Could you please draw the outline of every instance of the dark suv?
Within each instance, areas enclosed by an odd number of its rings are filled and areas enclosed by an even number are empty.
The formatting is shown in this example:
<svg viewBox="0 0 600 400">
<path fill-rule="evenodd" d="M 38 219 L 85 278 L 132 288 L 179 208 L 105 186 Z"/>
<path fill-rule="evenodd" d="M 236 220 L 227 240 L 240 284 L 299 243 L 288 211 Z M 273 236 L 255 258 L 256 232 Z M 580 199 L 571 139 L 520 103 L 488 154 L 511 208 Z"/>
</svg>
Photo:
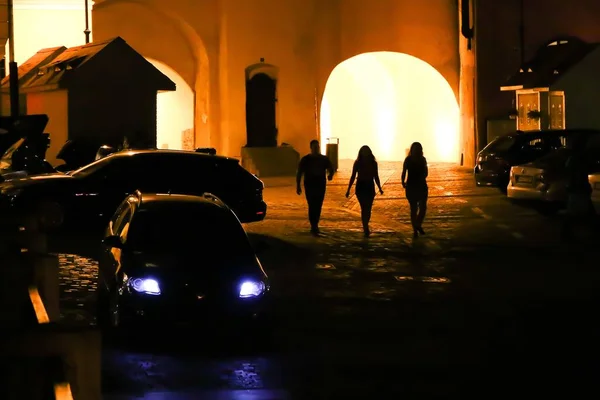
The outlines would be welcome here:
<svg viewBox="0 0 600 400">
<path fill-rule="evenodd" d="M 67 174 L 45 174 L 8 181 L 0 184 L 0 213 L 22 210 L 28 212 L 32 210 L 42 211 L 46 225 L 50 227 L 60 227 L 68 232 L 78 232 L 90 229 L 95 231 L 104 226 L 124 197 L 138 190 L 156 193 L 176 193 L 194 195 L 201 195 L 206 192 L 213 193 L 223 200 L 236 214 L 242 223 L 264 220 L 267 206 L 262 197 L 264 185 L 258 178 L 243 168 L 236 159 L 193 152 L 165 150 L 134 150 L 115 153 Z"/>
<path fill-rule="evenodd" d="M 528 163 L 540 158 L 553 151 L 565 146 L 567 138 L 574 133 L 595 134 L 600 134 L 600 131 L 590 130 L 552 130 L 548 131 L 525 132 L 519 131 L 498 137 L 488 144 L 483 150 L 478 153 L 474 170 L 474 175 L 477 186 L 497 186 L 505 190 L 509 182 L 511 167 Z"/>
</svg>

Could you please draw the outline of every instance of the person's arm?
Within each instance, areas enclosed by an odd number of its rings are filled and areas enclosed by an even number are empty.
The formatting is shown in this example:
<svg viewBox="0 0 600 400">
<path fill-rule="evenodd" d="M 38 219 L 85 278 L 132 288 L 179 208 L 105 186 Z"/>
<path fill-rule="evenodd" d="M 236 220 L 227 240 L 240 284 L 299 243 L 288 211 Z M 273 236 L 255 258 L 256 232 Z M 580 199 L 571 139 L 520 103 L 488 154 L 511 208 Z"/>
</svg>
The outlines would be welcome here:
<svg viewBox="0 0 600 400">
<path fill-rule="evenodd" d="M 424 170 L 424 177 L 427 178 L 428 176 L 428 165 L 426 159 L 424 159 L 424 165 L 425 163 Z"/>
<path fill-rule="evenodd" d="M 328 172 L 328 179 L 330 182 L 333 178 L 334 174 L 334 169 L 330 159 L 328 159 L 330 158 L 325 156 L 327 161 L 326 168 Z"/>
<path fill-rule="evenodd" d="M 376 184 L 379 189 L 380 194 L 383 194 L 383 190 L 382 189 L 378 172 L 378 165 L 379 164 L 375 163 L 375 171 L 374 179 Z"/>
<path fill-rule="evenodd" d="M 302 191 L 301 187 L 302 175 L 303 177 L 305 167 L 304 162 L 305 158 L 302 158 L 299 163 L 297 171 L 296 179 L 297 187 L 297 194 L 301 195 Z"/>
<path fill-rule="evenodd" d="M 352 172 L 348 187 L 346 194 L 346 197 L 349 197 L 350 193 L 350 191 L 355 181 L 355 180 L 357 173 L 357 167 L 356 163 L 354 163 Z"/>
<path fill-rule="evenodd" d="M 406 186 L 405 182 L 406 178 L 407 168 L 407 161 L 406 158 L 403 164 L 403 167 L 401 179 L 402 185 L 404 187 Z"/>
</svg>

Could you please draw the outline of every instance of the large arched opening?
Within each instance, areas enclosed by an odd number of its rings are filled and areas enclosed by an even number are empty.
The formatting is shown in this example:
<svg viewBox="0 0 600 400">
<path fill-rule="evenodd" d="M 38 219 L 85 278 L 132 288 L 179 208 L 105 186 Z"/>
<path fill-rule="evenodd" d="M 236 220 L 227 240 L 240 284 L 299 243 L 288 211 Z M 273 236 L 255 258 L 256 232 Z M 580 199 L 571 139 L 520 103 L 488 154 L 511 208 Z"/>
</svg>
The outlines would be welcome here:
<svg viewBox="0 0 600 400">
<path fill-rule="evenodd" d="M 342 62 L 332 71 L 325 88 L 320 111 L 320 133 L 323 149 L 331 138 L 339 139 L 339 159 L 355 159 L 361 145 L 369 145 L 379 160 L 394 161 L 402 160 L 406 155 L 411 143 L 417 141 L 422 143 L 428 160 L 434 162 L 456 162 L 460 161 L 459 130 L 459 107 L 454 92 L 443 76 L 429 64 L 415 57 L 406 54 L 390 52 L 375 52 L 361 54 Z"/>
<path fill-rule="evenodd" d="M 166 144 L 173 149 L 180 137 L 180 127 L 168 130 L 165 126 L 166 121 L 177 120 L 177 115 L 191 115 L 187 106 L 181 114 L 171 106 L 175 104 L 188 104 L 187 98 L 193 98 L 193 109 L 191 113 L 194 121 L 192 125 L 194 134 L 193 147 L 220 147 L 219 137 L 210 133 L 216 131 L 216 120 L 209 118 L 211 101 L 210 86 L 210 71 L 207 50 L 197 32 L 186 20 L 183 16 L 167 5 L 141 0 L 96 0 L 93 7 L 94 37 L 99 40 L 120 36 L 124 39 L 136 50 L 152 62 L 160 60 L 159 64 L 154 64 L 177 84 L 176 93 L 158 93 L 158 136 L 157 146 L 162 148 Z M 183 130 L 187 129 L 187 117 L 180 121 Z M 136 15 L 135 20 L 132 24 L 131 15 Z M 175 148 L 182 148 L 182 143 Z"/>
<path fill-rule="evenodd" d="M 157 98 L 157 147 L 164 149 L 191 150 L 195 147 L 194 120 L 194 110 L 195 102 L 194 93 L 192 89 L 184 79 L 173 69 L 167 65 L 159 61 L 149 58 L 146 59 L 176 84 L 176 90 L 172 92 L 159 92 Z M 200 145 L 205 145 L 209 140 L 198 140 Z"/>
</svg>

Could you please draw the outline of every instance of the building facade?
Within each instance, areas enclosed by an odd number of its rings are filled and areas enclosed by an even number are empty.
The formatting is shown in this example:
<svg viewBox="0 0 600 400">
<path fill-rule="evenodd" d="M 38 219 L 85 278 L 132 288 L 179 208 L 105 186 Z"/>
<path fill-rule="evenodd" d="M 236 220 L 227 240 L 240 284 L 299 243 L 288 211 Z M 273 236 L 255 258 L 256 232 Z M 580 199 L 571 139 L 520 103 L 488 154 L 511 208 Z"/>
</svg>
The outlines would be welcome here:
<svg viewBox="0 0 600 400">
<path fill-rule="evenodd" d="M 96 41 L 119 36 L 144 56 L 167 65 L 181 75 L 194 92 L 194 122 L 196 146 L 214 146 L 223 154 L 239 157 L 243 146 L 247 145 L 247 83 L 256 75 L 269 76 L 275 83 L 276 142 L 290 144 L 302 153 L 308 150 L 308 141 L 319 137 L 319 112 L 326 85 L 334 68 L 342 62 L 360 54 L 385 51 L 411 55 L 430 65 L 441 74 L 454 94 L 457 105 L 460 99 L 460 67 L 458 2 L 454 0 L 430 0 L 423 2 L 404 0 L 377 0 L 370 2 L 359 0 L 257 0 L 253 1 L 235 0 L 96 0 L 93 6 L 93 36 Z M 472 134 L 462 134 L 458 147 L 467 159 L 472 159 L 474 151 Z"/>
<path fill-rule="evenodd" d="M 511 110 L 518 108 L 516 91 L 501 91 L 501 87 L 506 86 L 508 80 L 524 64 L 533 58 L 541 47 L 555 39 L 567 37 L 575 37 L 589 43 L 600 42 L 600 3 L 596 0 L 574 0 L 567 2 L 559 0 L 505 0 L 499 1 L 475 0 L 476 50 L 477 77 L 476 82 L 476 95 L 477 101 L 475 134 L 477 148 L 481 149 L 487 142 L 487 126 L 489 120 L 507 118 Z M 565 99 L 565 112 L 569 114 L 569 93 Z M 538 125 L 537 120 L 531 120 L 534 124 Z M 578 98 L 580 94 L 570 93 Z M 569 120 L 565 126 L 569 128 Z"/>
</svg>

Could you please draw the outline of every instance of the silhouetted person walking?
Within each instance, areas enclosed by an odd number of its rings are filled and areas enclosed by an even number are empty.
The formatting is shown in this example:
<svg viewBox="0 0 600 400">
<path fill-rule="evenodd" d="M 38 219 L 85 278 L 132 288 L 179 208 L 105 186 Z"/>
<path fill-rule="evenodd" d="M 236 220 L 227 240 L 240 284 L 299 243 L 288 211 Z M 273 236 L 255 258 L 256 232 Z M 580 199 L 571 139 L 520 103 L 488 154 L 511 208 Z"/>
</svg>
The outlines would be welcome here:
<svg viewBox="0 0 600 400">
<path fill-rule="evenodd" d="M 428 176 L 428 168 L 427 161 L 423 154 L 423 150 L 422 146 L 419 142 L 415 142 L 411 145 L 409 153 L 404 161 L 402 175 L 402 185 L 406 190 L 406 197 L 410 205 L 411 221 L 414 238 L 418 238 L 419 233 L 424 236 L 425 232 L 422 227 L 427 208 L 428 192 L 428 188 L 426 180 Z M 408 179 L 405 178 L 408 172 Z"/>
<path fill-rule="evenodd" d="M 365 145 L 360 148 L 357 158 L 354 163 L 352 173 L 346 194 L 346 198 L 350 196 L 350 191 L 356 178 L 356 186 L 355 193 L 361 208 L 361 217 L 364 233 L 366 237 L 370 236 L 369 222 L 371 217 L 372 207 L 376 193 L 375 188 L 375 183 L 379 190 L 380 194 L 383 194 L 378 173 L 378 165 L 374 156 L 370 148 Z"/>
<path fill-rule="evenodd" d="M 319 140 L 311 140 L 310 145 L 311 153 L 305 156 L 300 160 L 297 173 L 297 194 L 302 195 L 301 182 L 304 175 L 304 186 L 305 194 L 308 205 L 308 212 L 311 228 L 311 232 L 316 235 L 319 234 L 319 224 L 321 212 L 326 190 L 326 179 L 332 181 L 334 172 L 332 164 L 328 157 L 321 154 Z"/>
<path fill-rule="evenodd" d="M 582 137 L 575 135 L 570 143 L 569 154 L 565 166 L 567 178 L 567 215 L 564 222 L 562 230 L 562 237 L 567 240 L 572 240 L 575 226 L 583 225 L 588 221 L 592 221 L 592 217 L 595 213 L 593 204 L 591 199 L 592 189 L 588 177 L 589 167 L 585 152 L 585 142 Z"/>
</svg>

